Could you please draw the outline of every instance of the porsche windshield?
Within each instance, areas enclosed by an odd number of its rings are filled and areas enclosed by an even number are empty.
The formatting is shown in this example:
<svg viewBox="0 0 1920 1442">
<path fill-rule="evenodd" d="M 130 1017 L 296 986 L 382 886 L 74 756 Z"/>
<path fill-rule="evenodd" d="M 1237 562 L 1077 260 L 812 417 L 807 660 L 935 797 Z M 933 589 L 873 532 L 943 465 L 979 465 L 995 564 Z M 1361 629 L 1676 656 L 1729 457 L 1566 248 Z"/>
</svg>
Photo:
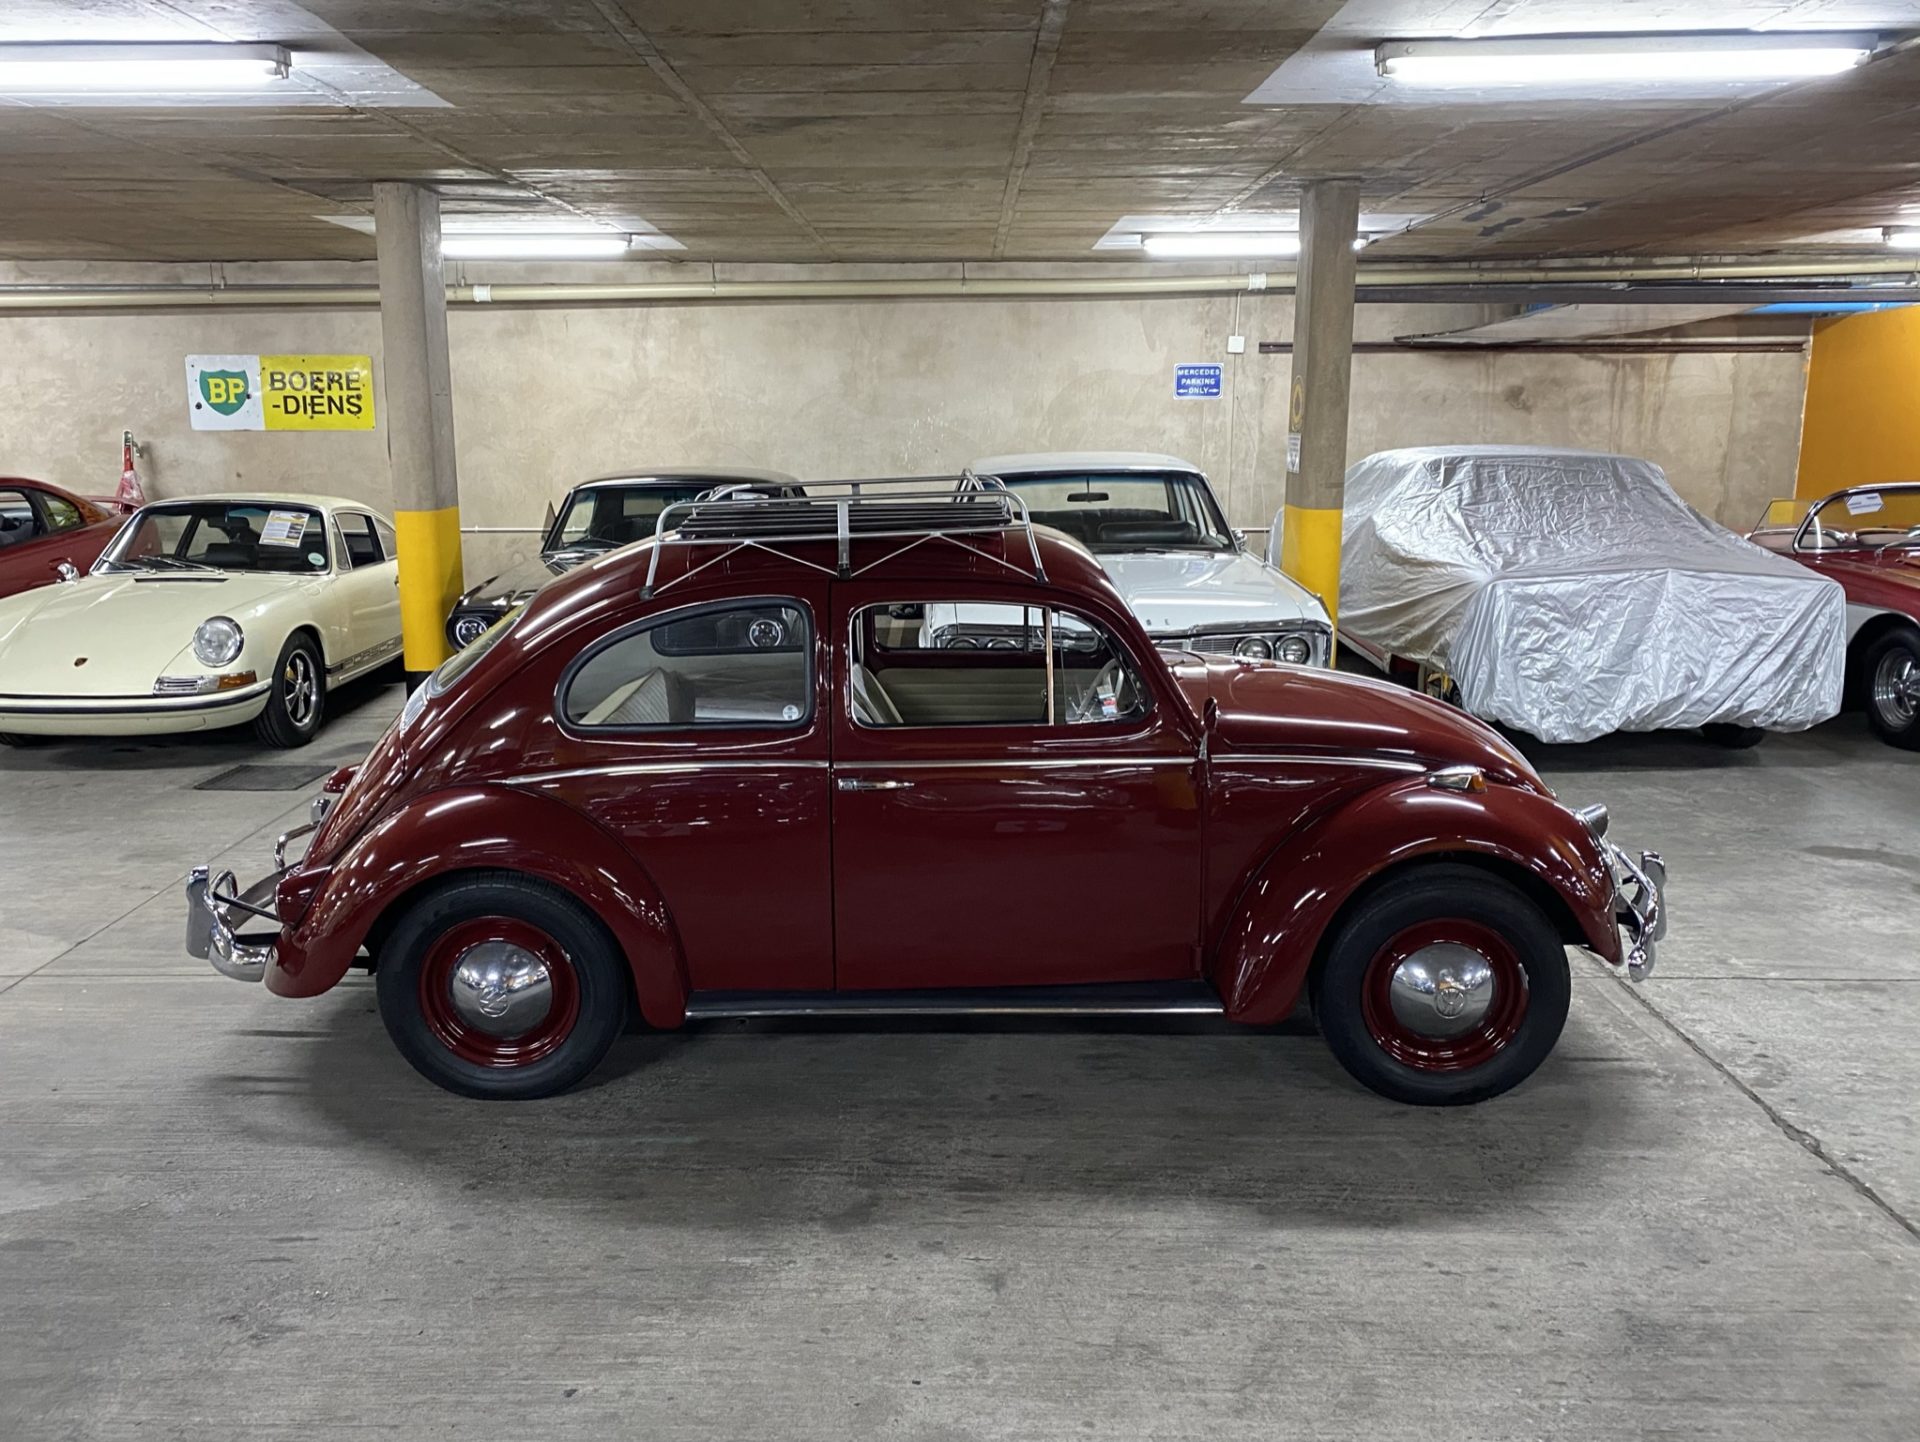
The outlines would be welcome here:
<svg viewBox="0 0 1920 1442">
<path fill-rule="evenodd" d="M 1154 472 L 1128 471 L 1124 472 L 1079 472 L 1003 478 L 1007 486 L 1025 499 L 1031 520 L 1065 532 L 1094 551 L 1167 550 L 1230 551 L 1235 545 L 1214 500 L 1201 477 L 1188 471 Z"/>
<path fill-rule="evenodd" d="M 102 570 L 195 571 L 316 573 L 328 568 L 328 555 L 324 520 L 318 511 L 305 506 L 247 502 L 171 502 L 145 508 L 124 528 L 100 564 Z"/>
</svg>

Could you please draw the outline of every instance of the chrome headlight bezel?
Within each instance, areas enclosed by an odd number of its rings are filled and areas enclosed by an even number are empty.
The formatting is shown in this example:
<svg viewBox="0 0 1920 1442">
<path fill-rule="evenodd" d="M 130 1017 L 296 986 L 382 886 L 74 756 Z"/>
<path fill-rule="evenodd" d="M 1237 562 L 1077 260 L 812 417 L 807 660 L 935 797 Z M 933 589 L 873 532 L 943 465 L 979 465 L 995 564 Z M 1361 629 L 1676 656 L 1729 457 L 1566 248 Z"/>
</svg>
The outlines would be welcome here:
<svg viewBox="0 0 1920 1442">
<path fill-rule="evenodd" d="M 1300 632 L 1282 633 L 1273 649 L 1275 658 L 1286 663 L 1298 665 L 1311 664 L 1314 658 L 1315 648 L 1311 636 Z"/>
<path fill-rule="evenodd" d="M 498 615 L 490 616 L 477 611 L 456 612 L 449 627 L 449 639 L 461 650 L 476 641 L 498 620 Z M 464 634 L 470 627 L 472 634 Z M 499 614 L 505 614 L 503 609 Z"/>
<path fill-rule="evenodd" d="M 192 648 L 195 658 L 208 667 L 222 667 L 230 664 L 238 658 L 245 645 L 244 632 L 237 622 L 226 616 L 213 616 L 202 622 L 193 635 Z"/>
<path fill-rule="evenodd" d="M 1254 635 L 1241 638 L 1234 643 L 1233 654 L 1237 659 L 1270 660 L 1274 658 L 1274 647 L 1272 642 L 1264 635 Z"/>
</svg>

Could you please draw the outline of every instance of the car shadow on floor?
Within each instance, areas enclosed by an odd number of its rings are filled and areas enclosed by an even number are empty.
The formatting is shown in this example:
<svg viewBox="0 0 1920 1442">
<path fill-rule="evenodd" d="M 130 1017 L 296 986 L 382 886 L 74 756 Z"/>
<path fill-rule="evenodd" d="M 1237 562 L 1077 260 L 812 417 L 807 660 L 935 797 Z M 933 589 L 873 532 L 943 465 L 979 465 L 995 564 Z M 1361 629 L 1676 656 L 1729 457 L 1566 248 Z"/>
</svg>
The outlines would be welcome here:
<svg viewBox="0 0 1920 1442">
<path fill-rule="evenodd" d="M 324 721 L 312 741 L 304 747 L 281 751 L 262 744 L 250 725 L 165 735 L 116 737 L 46 737 L 21 747 L 0 747 L 0 771 L 96 771 L 106 766 L 152 772 L 196 771 L 244 762 L 278 758 L 289 764 L 337 765 L 360 759 L 369 748 L 371 737 L 356 739 L 343 735 L 342 722 L 372 708 L 398 709 L 399 672 L 393 667 L 386 667 L 328 692 Z"/>
<path fill-rule="evenodd" d="M 276 1039 L 290 1061 L 286 1076 L 208 1077 L 208 1101 L 235 1129 L 270 1128 L 271 1140 L 369 1151 L 379 1166 L 521 1207 L 594 1208 L 633 1224 L 740 1229 L 811 1224 L 838 1231 L 878 1219 L 932 1226 L 992 1207 L 1033 1208 L 1203 1203 L 1244 1209 L 1275 1226 L 1402 1226 L 1524 1206 L 1525 1194 L 1573 1185 L 1634 1126 L 1635 1091 L 1608 1087 L 1586 1063 L 1622 1064 L 1576 1015 L 1556 1056 L 1524 1088 L 1484 1106 L 1440 1110 L 1399 1107 L 1349 1081 L 1305 1024 L 1246 1030 L 1215 1022 L 972 1020 L 704 1023 L 678 1033 L 628 1035 L 585 1087 L 546 1102 L 502 1104 L 454 1098 L 417 1077 L 392 1048 L 375 1013 L 371 984 L 358 979 L 315 1003 L 308 1045 Z"/>
<path fill-rule="evenodd" d="M 1750 749 L 1727 748 L 1696 732 L 1612 733 L 1584 743 L 1545 743 L 1521 731 L 1496 727 L 1539 769 L 1546 772 L 1663 770 L 1722 771 L 1823 768 L 1856 764 L 1859 754 L 1877 745 L 1860 715 L 1844 713 L 1806 732 L 1772 733 Z"/>
</svg>

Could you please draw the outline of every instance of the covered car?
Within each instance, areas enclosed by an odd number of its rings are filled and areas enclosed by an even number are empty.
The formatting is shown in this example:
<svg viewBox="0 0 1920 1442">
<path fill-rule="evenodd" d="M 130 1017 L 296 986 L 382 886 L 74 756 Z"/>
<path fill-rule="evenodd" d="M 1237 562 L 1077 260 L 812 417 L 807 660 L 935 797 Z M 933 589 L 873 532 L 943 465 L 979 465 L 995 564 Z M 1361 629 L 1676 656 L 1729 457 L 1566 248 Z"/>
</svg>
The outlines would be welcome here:
<svg viewBox="0 0 1920 1442">
<path fill-rule="evenodd" d="M 1369 650 L 1446 674 L 1467 710 L 1552 742 L 1581 742 L 1610 732 L 1706 727 L 1755 740 L 1757 730 L 1802 730 L 1834 715 L 1841 706 L 1846 632 L 1845 600 L 1840 587 L 1757 547 L 1699 515 L 1674 492 L 1657 464 L 1624 456 L 1544 448 L 1480 446 L 1400 449 L 1373 454 L 1349 468 L 1346 485 L 1339 626 Z"/>
</svg>

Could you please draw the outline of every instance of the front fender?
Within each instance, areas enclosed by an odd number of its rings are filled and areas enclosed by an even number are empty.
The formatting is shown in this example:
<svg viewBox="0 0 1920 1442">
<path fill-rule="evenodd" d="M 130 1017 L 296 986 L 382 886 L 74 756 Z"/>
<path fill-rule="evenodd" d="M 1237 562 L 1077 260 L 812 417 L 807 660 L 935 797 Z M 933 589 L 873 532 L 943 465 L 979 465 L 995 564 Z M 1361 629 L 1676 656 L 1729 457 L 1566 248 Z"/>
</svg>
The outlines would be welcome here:
<svg viewBox="0 0 1920 1442">
<path fill-rule="evenodd" d="M 375 925 L 400 898 L 433 879 L 476 870 L 507 870 L 543 879 L 585 903 L 612 935 L 631 969 L 641 1012 L 650 1025 L 669 1028 L 683 1022 L 689 981 L 664 900 L 633 856 L 592 820 L 558 800 L 497 785 L 477 785 L 426 793 L 377 821 L 336 858 L 299 921 L 284 931 L 265 980 L 269 989 L 283 996 L 315 996 L 342 979 Z"/>
<path fill-rule="evenodd" d="M 1291 1013 L 1323 939 L 1357 891 L 1389 869 L 1416 860 L 1481 858 L 1524 870 L 1560 898 L 1590 948 L 1617 965 L 1621 946 L 1613 911 L 1614 879 L 1599 845 L 1578 818 L 1545 795 L 1498 784 L 1479 794 L 1434 789 L 1422 777 L 1372 790 L 1288 838 L 1267 860 L 1249 883 L 1215 953 L 1212 974 L 1230 1019 L 1253 1024 L 1274 1024 Z"/>
</svg>

